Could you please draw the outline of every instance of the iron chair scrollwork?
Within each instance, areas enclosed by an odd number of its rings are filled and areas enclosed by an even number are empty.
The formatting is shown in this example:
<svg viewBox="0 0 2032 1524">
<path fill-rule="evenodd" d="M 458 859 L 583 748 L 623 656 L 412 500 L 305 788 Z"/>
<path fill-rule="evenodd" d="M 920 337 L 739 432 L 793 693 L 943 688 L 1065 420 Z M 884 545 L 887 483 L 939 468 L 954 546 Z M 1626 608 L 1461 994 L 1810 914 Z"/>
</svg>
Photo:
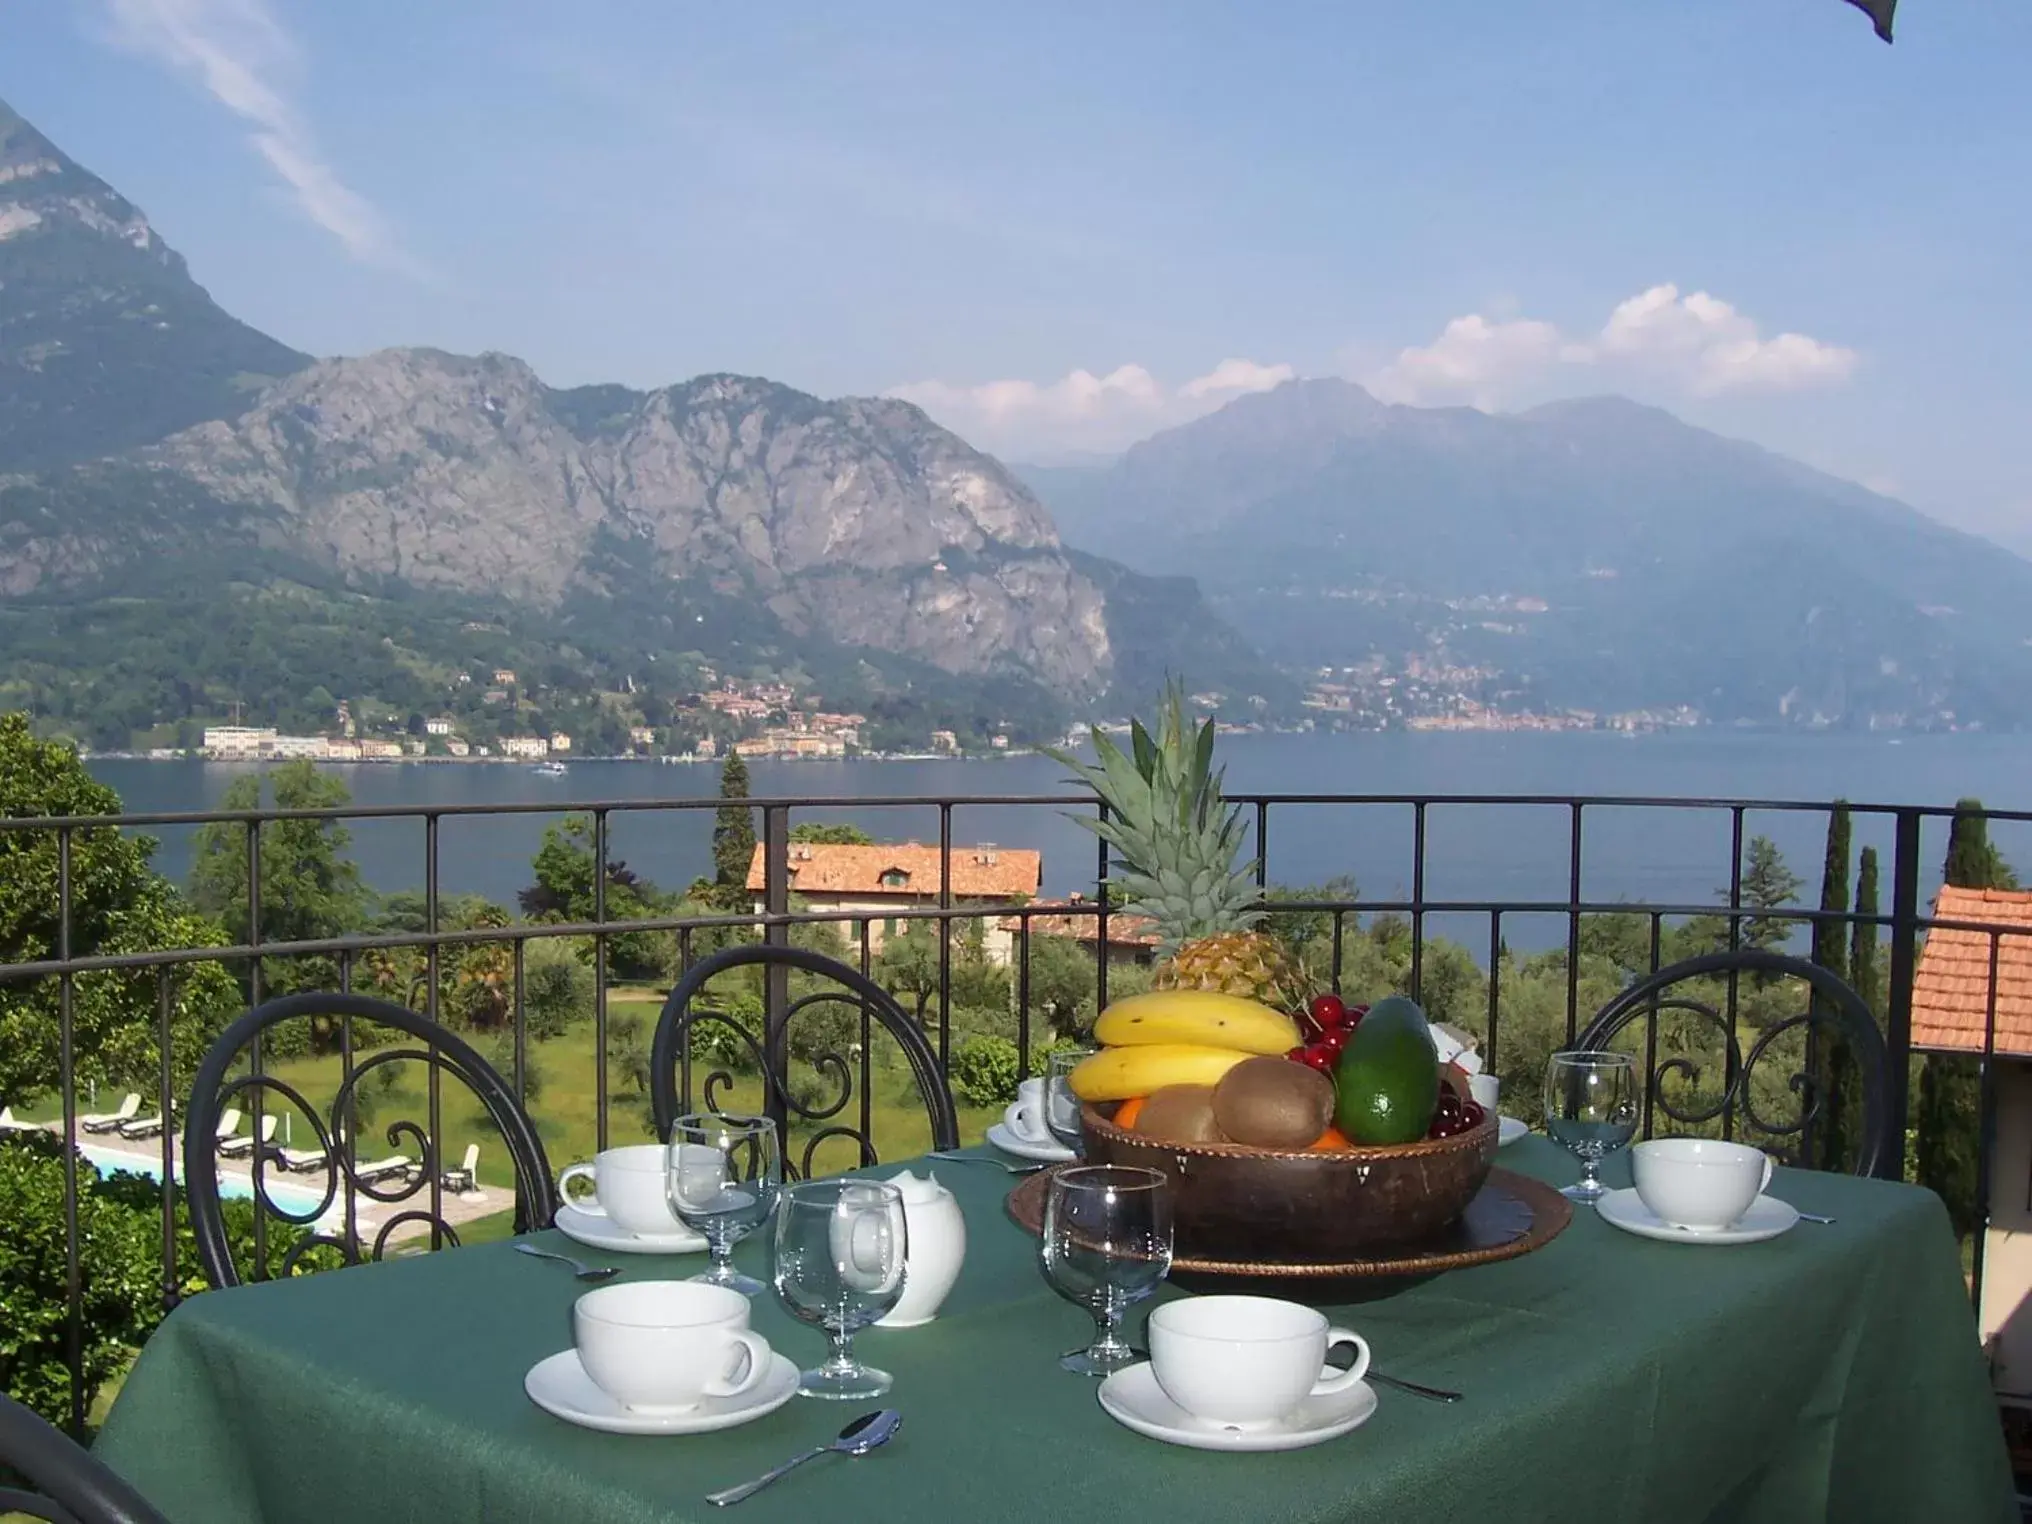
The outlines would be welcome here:
<svg viewBox="0 0 2032 1524">
<path fill-rule="evenodd" d="M 693 966 L 671 991 L 658 1021 L 651 1053 L 651 1109 L 658 1137 L 666 1139 L 676 1118 L 691 1107 L 691 1072 L 703 1066 L 709 1070 L 699 1090 L 704 1109 L 715 1109 L 736 1080 L 724 1057 L 729 1043 L 762 1073 L 767 1108 L 783 1127 L 791 1118 L 817 1124 L 802 1153 L 802 1170 L 808 1175 L 814 1151 L 828 1139 L 847 1138 L 860 1148 L 862 1165 L 880 1162 L 866 1130 L 832 1121 L 844 1112 L 854 1094 L 854 1068 L 847 1055 L 827 1048 L 803 1058 L 827 1093 L 815 1098 L 799 1098 L 789 1081 L 792 1027 L 803 1012 L 828 1003 L 846 1007 L 863 1020 L 863 1039 L 879 1026 L 896 1040 L 909 1066 L 928 1115 L 933 1150 L 959 1146 L 957 1114 L 944 1074 L 922 1028 L 886 991 L 852 967 L 812 951 L 785 945 L 751 944 L 722 950 Z M 747 967 L 801 971 L 833 985 L 793 997 L 758 1036 L 712 1005 L 705 988 L 717 977 Z M 709 1029 L 715 1039 L 709 1047 L 699 1040 Z"/>
<path fill-rule="evenodd" d="M 0 1514 L 17 1513 L 58 1524 L 168 1524 L 168 1520 L 121 1477 L 32 1410 L 0 1394 Z M 26 1482 L 26 1488 L 9 1485 L 8 1472 Z"/>
<path fill-rule="evenodd" d="M 184 1169 L 196 1246 L 207 1278 L 215 1287 L 240 1284 L 224 1218 L 216 1135 L 222 1112 L 229 1107 L 253 1113 L 286 1108 L 304 1118 L 316 1136 L 307 1148 L 287 1150 L 270 1143 L 257 1146 L 252 1167 L 257 1212 L 310 1232 L 286 1250 L 277 1270 L 288 1275 L 313 1247 L 335 1248 L 348 1264 L 363 1258 L 353 1233 L 334 1233 L 317 1225 L 350 1197 L 359 1204 L 396 1207 L 378 1226 L 369 1257 L 380 1259 L 396 1229 L 418 1222 L 455 1246 L 457 1231 L 432 1209 L 444 1165 L 440 1141 L 427 1127 L 411 1120 L 394 1121 L 383 1130 L 396 1154 L 379 1162 L 367 1156 L 348 1120 L 357 1114 L 362 1079 L 395 1065 L 414 1062 L 451 1077 L 476 1097 L 503 1140 L 516 1176 L 515 1232 L 548 1227 L 558 1205 L 554 1180 L 539 1134 L 502 1075 L 464 1040 L 429 1017 L 390 1002 L 353 994 L 311 992 L 272 999 L 239 1017 L 215 1042 L 200 1065 L 184 1121 Z M 271 1073 L 236 1072 L 259 1035 L 285 1022 L 320 1015 L 393 1027 L 416 1042 L 364 1048 L 322 1112 L 297 1088 Z M 279 1204 L 267 1188 L 285 1178 L 300 1184 L 306 1175 L 323 1196 L 318 1205 L 294 1210 Z M 256 1263 L 255 1277 L 266 1278 L 268 1266 Z"/>
<path fill-rule="evenodd" d="M 1707 1104 L 1688 1109 L 1667 1098 L 1663 1082 L 1674 1077 L 1690 1085 L 1700 1080 L 1700 1062 L 1679 1054 L 1657 1060 L 1645 1080 L 1647 1102 L 1675 1122 L 1696 1126 L 1730 1114 L 1771 1137 L 1807 1138 L 1814 1123 L 1827 1119 L 1828 1087 L 1824 1081 L 1835 1052 L 1844 1047 L 1854 1066 L 1853 1084 L 1861 1105 L 1854 1174 L 1877 1177 L 1886 1171 L 1890 1100 L 1890 1074 L 1884 1041 L 1872 1013 L 1857 992 L 1833 972 L 1800 958 L 1761 950 L 1743 949 L 1694 957 L 1662 968 L 1617 995 L 1602 1008 L 1575 1043 L 1580 1050 L 1605 1050 L 1625 1027 L 1656 1013 L 1685 1012 L 1712 1026 L 1721 1046 L 1724 1069 L 1719 1095 Z M 1671 989 L 1688 981 L 1733 975 L 1789 977 L 1805 982 L 1812 994 L 1806 1010 L 1756 1030 L 1746 1053 L 1724 1010 Z M 1776 1045 L 1793 1032 L 1806 1037 L 1806 1050 L 1823 1056 L 1823 1064 L 1804 1063 L 1787 1078 L 1787 1088 L 1799 1099 L 1796 1121 L 1762 1116 L 1752 1093 L 1752 1078 L 1765 1058 L 1788 1050 Z"/>
</svg>

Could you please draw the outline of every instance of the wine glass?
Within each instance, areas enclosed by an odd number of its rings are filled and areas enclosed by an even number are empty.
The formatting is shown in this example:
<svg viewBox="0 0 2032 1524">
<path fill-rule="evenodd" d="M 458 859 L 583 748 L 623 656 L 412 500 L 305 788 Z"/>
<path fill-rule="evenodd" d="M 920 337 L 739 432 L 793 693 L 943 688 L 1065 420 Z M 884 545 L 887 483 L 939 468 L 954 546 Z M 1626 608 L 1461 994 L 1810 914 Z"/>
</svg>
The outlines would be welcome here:
<svg viewBox="0 0 2032 1524">
<path fill-rule="evenodd" d="M 1600 1164 L 1608 1154 L 1627 1145 L 1636 1134 L 1638 1117 L 1636 1073 L 1632 1057 L 1615 1052 L 1563 1051 L 1550 1055 L 1545 1082 L 1545 1113 L 1547 1133 L 1580 1159 L 1583 1178 L 1562 1190 L 1571 1200 L 1595 1202 L 1609 1189 L 1599 1179 Z"/>
<path fill-rule="evenodd" d="M 727 1287 L 751 1296 L 766 1289 L 763 1283 L 734 1270 L 730 1260 L 734 1244 L 765 1222 L 775 1206 L 783 1179 L 777 1129 L 771 1118 L 715 1113 L 682 1115 L 672 1126 L 667 1155 L 666 1193 L 673 1214 L 708 1240 L 712 1267 L 690 1279 Z"/>
<path fill-rule="evenodd" d="M 1081 1102 L 1069 1086 L 1070 1072 L 1093 1053 L 1091 1048 L 1053 1050 L 1048 1054 L 1043 1099 L 1043 1111 L 1047 1129 L 1053 1138 L 1076 1157 L 1083 1157 L 1084 1141 L 1081 1123 Z"/>
<path fill-rule="evenodd" d="M 873 1398 L 891 1389 L 891 1375 L 859 1363 L 852 1351 L 853 1332 L 877 1321 L 898 1303 L 904 1286 L 907 1249 L 906 1216 L 901 1192 L 893 1185 L 861 1178 L 835 1178 L 795 1183 L 785 1190 L 775 1228 L 773 1277 L 779 1298 L 795 1318 L 825 1328 L 832 1345 L 824 1363 L 801 1373 L 799 1391 L 807 1396 L 832 1399 Z"/>
<path fill-rule="evenodd" d="M 1127 1343 L 1119 1327 L 1126 1307 L 1153 1295 L 1169 1271 L 1173 1251 L 1172 1206 L 1167 1177 L 1161 1171 L 1123 1166 L 1081 1166 L 1060 1169 L 1050 1179 L 1044 1208 L 1041 1257 L 1048 1278 L 1062 1294 L 1090 1309 L 1096 1321 L 1096 1336 L 1090 1347 L 1062 1356 L 1061 1367 L 1077 1373 L 1104 1376 L 1146 1357 Z"/>
</svg>

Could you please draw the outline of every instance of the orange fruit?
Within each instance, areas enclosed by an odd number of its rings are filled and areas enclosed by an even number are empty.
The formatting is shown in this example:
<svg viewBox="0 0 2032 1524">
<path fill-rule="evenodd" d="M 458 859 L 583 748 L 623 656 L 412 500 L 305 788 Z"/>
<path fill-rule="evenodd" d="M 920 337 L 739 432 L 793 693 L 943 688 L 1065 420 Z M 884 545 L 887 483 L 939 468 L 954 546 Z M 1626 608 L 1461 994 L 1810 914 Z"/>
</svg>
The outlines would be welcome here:
<svg viewBox="0 0 2032 1524">
<path fill-rule="evenodd" d="M 1354 1146 L 1340 1131 L 1330 1125 L 1318 1140 L 1309 1146 L 1309 1151 L 1349 1150 Z"/>
<path fill-rule="evenodd" d="M 1112 1119 L 1114 1125 L 1124 1130 L 1133 1130 L 1147 1097 L 1139 1096 L 1125 1100 L 1117 1107 Z"/>
</svg>

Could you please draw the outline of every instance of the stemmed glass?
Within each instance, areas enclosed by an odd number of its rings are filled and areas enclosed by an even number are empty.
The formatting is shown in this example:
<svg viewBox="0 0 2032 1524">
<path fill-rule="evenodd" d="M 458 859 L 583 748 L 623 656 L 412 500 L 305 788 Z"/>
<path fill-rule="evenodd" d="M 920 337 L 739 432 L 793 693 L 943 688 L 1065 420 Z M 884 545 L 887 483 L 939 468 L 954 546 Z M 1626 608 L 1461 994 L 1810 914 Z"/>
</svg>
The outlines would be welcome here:
<svg viewBox="0 0 2032 1524">
<path fill-rule="evenodd" d="M 1047 1129 L 1053 1138 L 1076 1157 L 1084 1157 L 1084 1140 L 1081 1122 L 1081 1102 L 1069 1087 L 1070 1072 L 1093 1053 L 1091 1048 L 1053 1050 L 1048 1054 L 1043 1099 L 1044 1117 Z"/>
<path fill-rule="evenodd" d="M 1172 1205 L 1166 1175 L 1156 1170 L 1122 1166 L 1082 1166 L 1059 1169 L 1051 1178 L 1044 1207 L 1041 1256 L 1046 1275 L 1060 1292 L 1093 1312 L 1097 1335 L 1089 1347 L 1061 1357 L 1062 1367 L 1075 1373 L 1104 1376 L 1146 1357 L 1126 1343 L 1119 1325 L 1129 1305 L 1151 1297 L 1168 1274 L 1173 1252 Z"/>
<path fill-rule="evenodd" d="M 898 1303 L 904 1286 L 907 1249 L 906 1217 L 901 1193 L 894 1185 L 858 1178 L 838 1178 L 796 1183 L 785 1190 L 775 1228 L 773 1277 L 779 1298 L 795 1318 L 825 1328 L 832 1346 L 825 1362 L 800 1374 L 799 1391 L 808 1396 L 832 1399 L 872 1398 L 888 1391 L 893 1383 L 890 1374 L 861 1364 L 852 1353 L 854 1331 L 877 1321 Z"/>
<path fill-rule="evenodd" d="M 775 1121 L 766 1117 L 701 1112 L 679 1117 L 672 1127 L 667 1154 L 666 1191 L 672 1213 L 707 1239 L 712 1258 L 711 1268 L 690 1279 L 727 1287 L 751 1296 L 766 1290 L 765 1284 L 735 1270 L 730 1262 L 734 1245 L 768 1219 L 782 1187 L 782 1165 Z"/>
<path fill-rule="evenodd" d="M 1583 1178 L 1562 1190 L 1564 1195 L 1582 1202 L 1597 1202 L 1608 1190 L 1598 1177 L 1601 1164 L 1608 1154 L 1627 1145 L 1636 1134 L 1638 1119 L 1636 1070 L 1631 1056 L 1614 1052 L 1566 1051 L 1551 1054 L 1546 1072 L 1544 1105 L 1547 1133 L 1579 1158 Z"/>
</svg>

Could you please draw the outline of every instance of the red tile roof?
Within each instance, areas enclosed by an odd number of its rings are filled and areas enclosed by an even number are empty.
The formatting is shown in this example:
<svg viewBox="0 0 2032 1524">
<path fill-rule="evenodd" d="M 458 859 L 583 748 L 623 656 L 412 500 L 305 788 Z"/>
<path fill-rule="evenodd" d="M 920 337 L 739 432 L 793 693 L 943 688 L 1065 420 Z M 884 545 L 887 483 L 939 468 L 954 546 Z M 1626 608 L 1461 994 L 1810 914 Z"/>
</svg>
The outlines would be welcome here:
<svg viewBox="0 0 2032 1524">
<path fill-rule="evenodd" d="M 1033 935 L 1070 938 L 1089 943 L 1098 942 L 1099 920 L 1097 914 L 1040 914 L 1027 917 Z M 1111 947 L 1155 948 L 1162 943 L 1153 919 L 1144 916 L 1117 911 L 1109 915 L 1108 940 Z M 1012 933 L 1019 932 L 1024 918 L 1011 916 L 1001 919 L 998 929 Z M 1037 901 L 1038 909 L 1068 906 L 1070 901 Z"/>
<path fill-rule="evenodd" d="M 1912 1032 L 1913 1048 L 1981 1052 L 1985 1050 L 1990 988 L 1991 933 L 1937 927 L 1927 932 L 1914 978 Z M 1933 919 L 2015 927 L 2019 934 L 1997 936 L 1995 1052 L 2032 1056 L 2032 933 L 2032 891 L 1980 890 L 1943 886 L 1934 905 Z"/>
<path fill-rule="evenodd" d="M 864 846 L 792 842 L 789 847 L 791 888 L 795 893 L 876 898 L 888 896 L 919 902 L 935 901 L 940 893 L 940 850 L 936 846 L 879 844 Z M 955 900 L 1017 901 L 1036 897 L 1042 885 L 1042 857 L 1039 851 L 954 844 L 951 850 L 952 894 Z M 764 847 L 758 844 L 749 869 L 746 888 L 758 894 L 765 888 Z"/>
</svg>

